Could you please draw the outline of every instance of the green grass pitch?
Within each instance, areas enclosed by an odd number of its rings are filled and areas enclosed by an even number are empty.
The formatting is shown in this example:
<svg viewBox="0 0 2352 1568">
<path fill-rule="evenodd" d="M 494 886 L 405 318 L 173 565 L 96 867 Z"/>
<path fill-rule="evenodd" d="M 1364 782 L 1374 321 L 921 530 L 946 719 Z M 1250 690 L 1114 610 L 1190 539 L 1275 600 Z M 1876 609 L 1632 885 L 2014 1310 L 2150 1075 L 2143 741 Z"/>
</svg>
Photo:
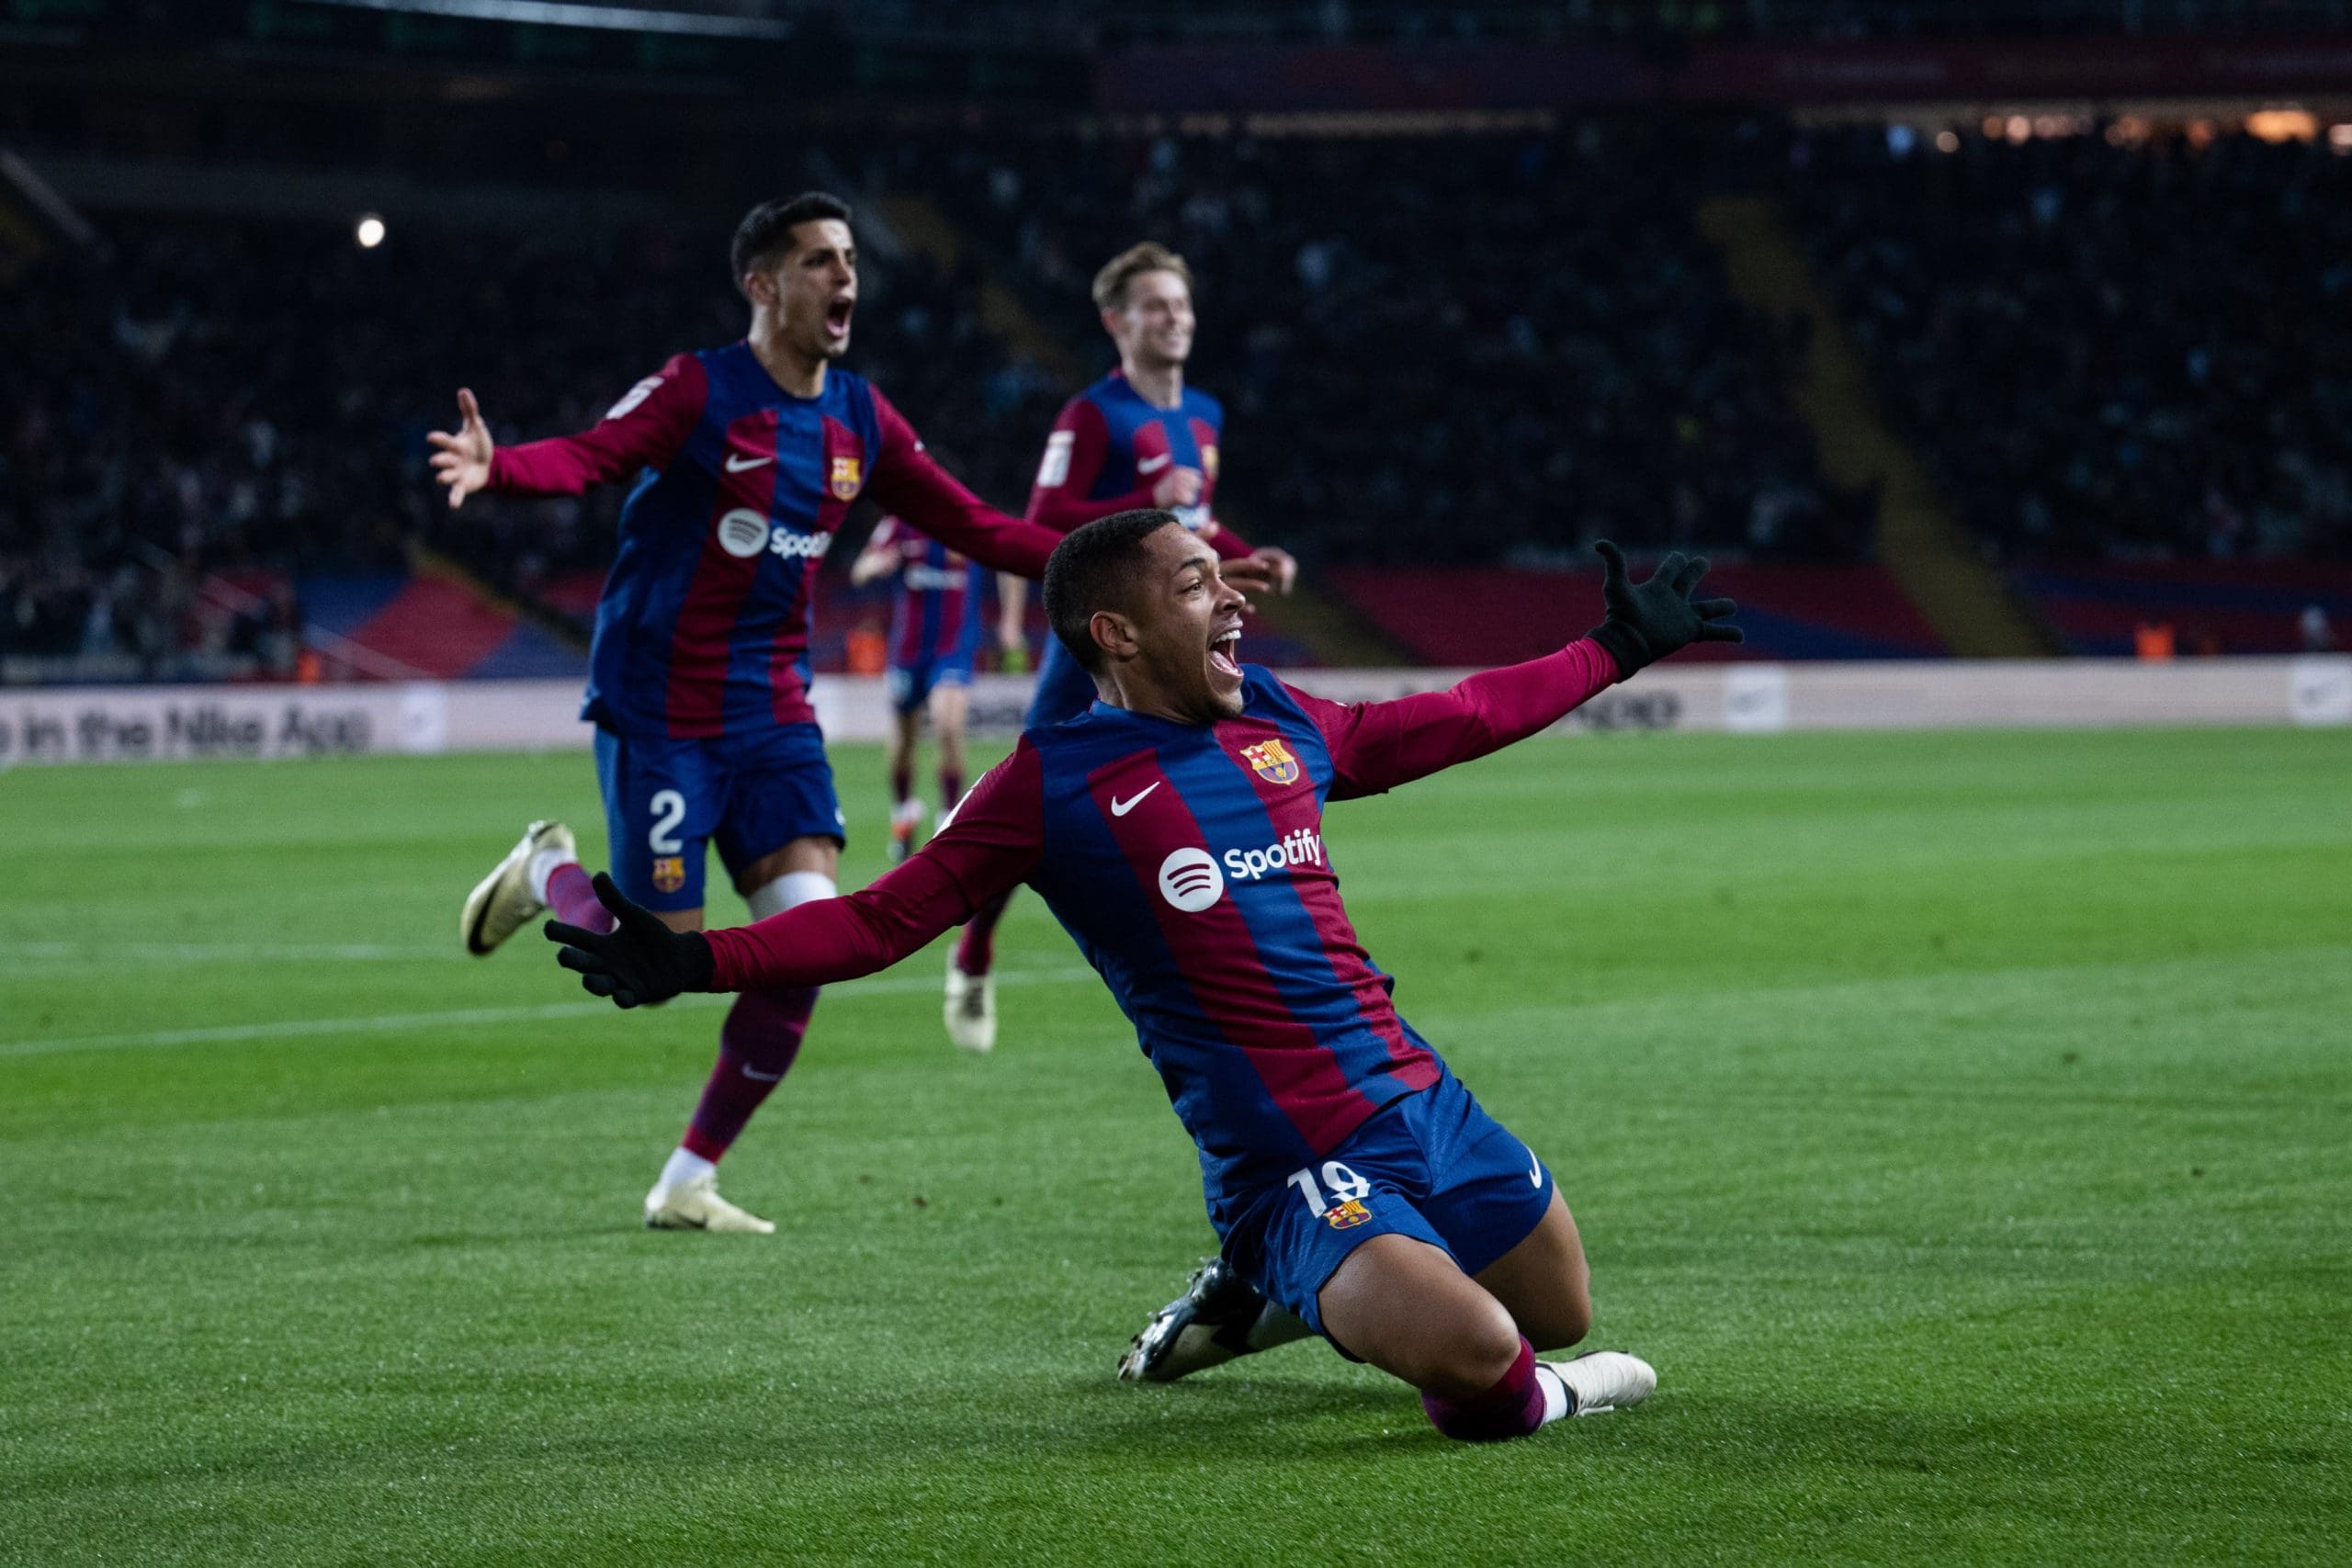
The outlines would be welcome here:
<svg viewBox="0 0 2352 1568">
<path fill-rule="evenodd" d="M 2346 1562 L 2352 1543 L 2352 733 L 2285 730 L 1545 740 L 1330 817 L 1329 837 L 1360 926 L 1412 1017 L 1488 1105 L 1555 1166 L 1592 1255 L 1600 1345 L 1640 1350 L 1662 1375 L 1648 1406 L 1485 1449 L 1437 1438 L 1408 1390 L 1310 1343 L 1163 1389 L 1115 1385 L 1114 1354 L 1209 1244 L 1192 1151 L 1113 1007 L 1033 897 L 1006 928 L 1003 1038 L 993 1060 L 962 1059 L 939 1034 L 936 952 L 824 1000 L 802 1062 L 728 1162 L 728 1191 L 782 1222 L 775 1239 L 647 1234 L 636 1210 L 707 1067 L 718 1003 L 626 1016 L 587 1003 L 532 935 L 484 963 L 456 953 L 457 899 L 534 814 L 599 822 L 582 755 L 16 771 L 0 789 L 0 1560 L 12 1563 L 1296 1562 Z M 879 759 L 851 747 L 836 757 L 858 835 L 844 881 L 878 873 Z"/>
</svg>

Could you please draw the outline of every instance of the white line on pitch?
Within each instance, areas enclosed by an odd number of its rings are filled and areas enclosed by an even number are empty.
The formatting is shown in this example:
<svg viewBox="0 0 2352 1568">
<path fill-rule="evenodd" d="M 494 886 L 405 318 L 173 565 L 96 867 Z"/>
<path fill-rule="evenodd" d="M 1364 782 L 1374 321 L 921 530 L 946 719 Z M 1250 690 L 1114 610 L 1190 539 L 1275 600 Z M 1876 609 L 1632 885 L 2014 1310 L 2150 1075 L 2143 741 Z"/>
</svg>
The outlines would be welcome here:
<svg viewBox="0 0 2352 1568">
<path fill-rule="evenodd" d="M 583 1017 L 619 1010 L 603 1000 L 233 1024 L 133 1033 L 0 1043 L 0 1059 L 85 1050 L 158 1047 L 288 1038 L 297 1039 L 407 1029 Z M 910 976 L 862 980 L 825 988 L 831 1003 L 871 997 L 937 992 L 941 982 L 934 978 Z M 1095 977 L 1091 968 L 1074 965 L 1052 969 L 1000 973 L 1000 983 L 1011 985 L 1065 983 Z M 723 998 L 689 995 L 674 1004 L 693 1008 L 716 1006 Z"/>
<path fill-rule="evenodd" d="M 188 963 L 256 961 L 424 961 L 462 958 L 454 946 L 397 945 L 379 943 L 282 943 L 130 942 L 115 944 L 44 941 L 0 943 L 0 964 L 102 962 Z"/>
</svg>

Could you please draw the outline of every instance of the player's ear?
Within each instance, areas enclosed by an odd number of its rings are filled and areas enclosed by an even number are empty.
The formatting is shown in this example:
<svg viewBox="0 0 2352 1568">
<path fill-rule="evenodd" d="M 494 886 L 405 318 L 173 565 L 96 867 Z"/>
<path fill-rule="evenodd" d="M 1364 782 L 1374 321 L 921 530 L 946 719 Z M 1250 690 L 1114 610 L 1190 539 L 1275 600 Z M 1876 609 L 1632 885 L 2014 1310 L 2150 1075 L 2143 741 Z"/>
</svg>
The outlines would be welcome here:
<svg viewBox="0 0 2352 1568">
<path fill-rule="evenodd" d="M 1096 645 L 1113 660 L 1131 659 L 1140 650 L 1134 626 L 1127 617 L 1115 611 L 1099 610 L 1090 617 L 1089 631 Z"/>
<path fill-rule="evenodd" d="M 758 271 L 747 272 L 741 281 L 742 291 L 750 301 L 756 306 L 775 306 L 778 298 L 775 282 L 770 275 Z"/>
</svg>

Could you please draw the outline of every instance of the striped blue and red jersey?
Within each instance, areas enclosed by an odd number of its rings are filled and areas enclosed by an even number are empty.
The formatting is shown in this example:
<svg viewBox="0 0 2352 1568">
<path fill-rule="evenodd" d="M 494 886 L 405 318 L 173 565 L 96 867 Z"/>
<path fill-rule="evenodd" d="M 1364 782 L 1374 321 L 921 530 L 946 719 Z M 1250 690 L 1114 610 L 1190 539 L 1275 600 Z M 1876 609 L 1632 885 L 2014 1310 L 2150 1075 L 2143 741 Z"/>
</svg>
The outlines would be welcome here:
<svg viewBox="0 0 2352 1568">
<path fill-rule="evenodd" d="M 1213 1204 L 1325 1156 L 1384 1104 L 1437 1083 L 1446 1071 L 1435 1051 L 1395 1010 L 1391 978 L 1371 962 L 1346 912 L 1322 826 L 1327 802 L 1381 792 L 1538 732 L 1619 677 L 1613 660 L 1588 638 L 1547 658 L 1473 677 L 1450 691 L 1346 706 L 1293 689 L 1257 666 L 1245 667 L 1243 714 L 1211 725 L 1189 725 L 1098 704 L 1076 720 L 1026 732 L 1012 755 L 987 774 L 923 851 L 864 891 L 711 936 L 717 989 L 813 984 L 869 973 L 910 953 L 1023 880 L 1039 890 L 1117 998 L 1198 1147 Z"/>
<path fill-rule="evenodd" d="M 912 670 L 939 660 L 971 660 L 978 649 L 981 626 L 981 602 L 986 591 L 984 570 L 967 557 L 914 530 L 897 516 L 885 516 L 865 547 L 891 551 L 899 560 L 893 586 L 888 661 L 895 668 Z"/>
<path fill-rule="evenodd" d="M 1172 510 L 1186 527 L 1199 534 L 1223 558 L 1248 556 L 1248 544 L 1213 519 L 1213 499 L 1220 469 L 1224 412 L 1217 399 L 1187 385 L 1176 408 L 1165 410 L 1147 400 L 1120 371 L 1115 370 L 1066 402 L 1050 433 L 1026 511 L 1028 519 L 1065 534 L 1093 519 L 1155 505 L 1153 489 L 1172 468 L 1193 468 L 1204 476 L 1197 502 Z"/>
<path fill-rule="evenodd" d="M 620 734 L 700 739 L 812 720 L 808 655 L 812 596 L 819 568 L 852 503 L 866 492 L 908 523 L 996 569 L 1036 578 L 1058 536 L 990 509 L 935 463 L 907 420 L 864 378 L 831 367 L 817 398 L 797 398 L 779 387 L 745 342 L 676 356 L 630 389 L 590 432 L 496 450 L 490 488 L 526 495 L 575 494 L 594 484 L 636 475 L 621 515 L 618 549 L 598 604 L 583 716 Z"/>
</svg>

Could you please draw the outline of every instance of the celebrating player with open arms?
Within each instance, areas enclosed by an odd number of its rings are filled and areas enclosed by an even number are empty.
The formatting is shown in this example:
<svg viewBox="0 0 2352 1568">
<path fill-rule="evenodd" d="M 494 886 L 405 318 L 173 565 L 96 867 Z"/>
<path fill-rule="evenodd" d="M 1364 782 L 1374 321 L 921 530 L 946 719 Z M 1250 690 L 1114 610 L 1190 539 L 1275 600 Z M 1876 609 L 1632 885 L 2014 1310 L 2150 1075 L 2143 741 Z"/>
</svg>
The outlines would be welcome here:
<svg viewBox="0 0 2352 1568">
<path fill-rule="evenodd" d="M 1185 380 L 1195 329 L 1191 272 L 1183 258 L 1158 243 L 1145 242 L 1114 256 L 1095 276 L 1091 292 L 1102 326 L 1118 349 L 1119 367 L 1065 404 L 1049 436 L 1026 512 L 1029 520 L 1065 533 L 1092 520 L 1136 508 L 1165 508 L 1228 561 L 1224 575 L 1230 581 L 1261 580 L 1276 592 L 1289 592 L 1298 568 L 1288 552 L 1272 547 L 1253 549 L 1213 517 L 1212 504 L 1219 475 L 1224 414 L 1219 401 Z M 959 940 L 947 969 L 944 1021 L 951 1040 L 968 1049 L 988 1050 L 994 1043 L 993 935 L 1006 907 L 999 898 L 978 911 Z M 1049 638 L 1025 719 L 1029 728 L 1057 724 L 1084 712 L 1095 697 L 1094 682 L 1076 659 Z M 999 584 L 1005 621 L 1017 625 L 1026 583 L 1009 577 Z"/>
<path fill-rule="evenodd" d="M 1348 919 L 1320 831 L 1324 802 L 1385 791 L 1537 733 L 1608 685 L 1693 640 L 1739 640 L 1730 601 L 1690 598 L 1706 563 L 1670 555 L 1647 582 L 1629 584 L 1616 547 L 1605 545 L 1607 619 L 1555 655 L 1473 677 L 1448 692 L 1345 707 L 1299 692 L 1236 659 L 1243 604 L 1209 547 L 1162 510 L 1098 520 L 1069 535 L 1051 558 L 1044 593 L 1056 635 L 1096 681 L 1099 698 L 1079 720 L 1028 731 L 922 850 L 865 891 L 710 934 L 673 931 L 597 879 L 618 930 L 548 926 L 588 989 L 629 1008 L 688 991 L 815 985 L 874 972 L 916 951 L 985 900 L 1024 880 L 1036 887 L 1118 998 L 1201 1154 L 1210 1217 L 1227 1264 L 1259 1303 L 1243 1352 L 1310 1332 L 1413 1384 L 1440 1431 L 1466 1440 L 1521 1437 L 1554 1418 L 1636 1404 L 1656 1385 L 1646 1363 L 1616 1351 L 1539 1365 L 1534 1352 L 1576 1344 L 1590 1326 L 1588 1269 L 1574 1221 L 1541 1159 L 1489 1116 L 1397 1011 Z"/>
<path fill-rule="evenodd" d="M 581 434 L 496 448 L 469 389 L 458 393 L 462 428 L 432 434 L 432 468 L 454 508 L 479 491 L 543 497 L 627 479 L 617 552 L 598 605 L 583 716 L 592 720 L 616 882 L 673 928 L 703 924 L 706 846 L 711 843 L 755 917 L 832 897 L 844 826 L 808 690 L 810 601 L 819 566 L 853 502 L 865 491 L 913 526 L 997 569 L 1035 575 L 1060 536 L 991 510 L 944 471 L 878 389 L 832 364 L 847 351 L 858 290 L 858 260 L 843 202 L 812 192 L 752 209 L 732 239 L 731 271 L 752 310 L 747 338 L 728 346 L 679 355 L 632 388 L 595 427 Z M 655 1227 L 770 1232 L 775 1227 L 717 1195 L 715 1165 L 797 1056 L 816 998 L 809 985 L 747 987 L 721 1025 L 719 1055 L 684 1135 L 644 1201 L 645 1221 Z M 486 954 L 545 906 L 577 924 L 603 919 L 566 827 L 539 821 L 465 901 L 460 928 L 469 951 Z"/>
</svg>

